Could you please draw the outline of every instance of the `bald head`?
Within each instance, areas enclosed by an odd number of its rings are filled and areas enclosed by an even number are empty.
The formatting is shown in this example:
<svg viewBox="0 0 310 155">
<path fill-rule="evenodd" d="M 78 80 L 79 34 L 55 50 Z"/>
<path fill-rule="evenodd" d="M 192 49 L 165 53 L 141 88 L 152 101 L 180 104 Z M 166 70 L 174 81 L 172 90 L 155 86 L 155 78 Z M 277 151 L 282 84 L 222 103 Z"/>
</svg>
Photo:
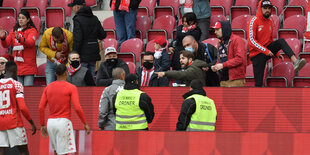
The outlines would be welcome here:
<svg viewBox="0 0 310 155">
<path fill-rule="evenodd" d="M 123 68 L 117 67 L 118 68 L 113 69 L 112 74 L 112 76 L 114 80 L 118 79 L 125 80 L 125 72 Z"/>
<path fill-rule="evenodd" d="M 195 52 L 198 50 L 198 44 L 194 37 L 190 35 L 188 35 L 184 37 L 182 41 L 183 47 L 186 48 L 184 49 L 188 51 Z M 194 51 L 191 51 L 190 48 L 191 47 L 192 47 Z"/>
</svg>

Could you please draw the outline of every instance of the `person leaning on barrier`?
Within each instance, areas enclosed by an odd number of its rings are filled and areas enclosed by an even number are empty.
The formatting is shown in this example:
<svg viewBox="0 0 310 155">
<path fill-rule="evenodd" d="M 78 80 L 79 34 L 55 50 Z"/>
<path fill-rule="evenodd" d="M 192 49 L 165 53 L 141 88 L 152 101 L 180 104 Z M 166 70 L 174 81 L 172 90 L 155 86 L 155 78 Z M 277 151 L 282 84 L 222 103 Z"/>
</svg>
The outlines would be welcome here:
<svg viewBox="0 0 310 155">
<path fill-rule="evenodd" d="M 124 89 L 118 92 L 112 99 L 114 112 L 116 117 L 116 130 L 148 130 L 148 123 L 151 123 L 154 117 L 154 110 L 152 102 L 150 97 L 145 93 L 139 90 L 139 84 L 138 86 L 137 76 L 134 74 L 128 74 L 125 79 L 125 84 Z"/>
<path fill-rule="evenodd" d="M 194 79 L 190 84 L 190 91 L 184 94 L 183 97 L 185 99 L 183 103 L 176 127 L 177 132 L 178 131 L 214 131 L 215 129 L 215 125 L 216 121 L 217 111 L 213 100 L 207 97 L 202 85 L 201 81 L 197 79 Z"/>
</svg>

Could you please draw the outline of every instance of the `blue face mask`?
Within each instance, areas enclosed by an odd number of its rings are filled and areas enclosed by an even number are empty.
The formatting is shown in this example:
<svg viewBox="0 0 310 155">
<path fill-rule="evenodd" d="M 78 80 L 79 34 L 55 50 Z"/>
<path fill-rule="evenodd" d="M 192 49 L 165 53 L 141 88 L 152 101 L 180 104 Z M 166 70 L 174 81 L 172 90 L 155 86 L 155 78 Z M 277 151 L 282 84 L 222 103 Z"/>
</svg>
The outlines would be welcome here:
<svg viewBox="0 0 310 155">
<path fill-rule="evenodd" d="M 184 49 L 187 51 L 189 51 L 193 53 L 195 52 L 195 49 L 191 46 L 187 47 Z"/>
</svg>

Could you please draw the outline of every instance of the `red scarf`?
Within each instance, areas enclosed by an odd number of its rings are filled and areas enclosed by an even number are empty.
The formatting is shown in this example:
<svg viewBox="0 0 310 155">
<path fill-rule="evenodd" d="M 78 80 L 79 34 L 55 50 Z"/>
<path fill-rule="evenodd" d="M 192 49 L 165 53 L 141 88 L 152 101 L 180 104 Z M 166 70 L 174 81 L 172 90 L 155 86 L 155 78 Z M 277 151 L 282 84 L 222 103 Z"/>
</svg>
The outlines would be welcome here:
<svg viewBox="0 0 310 155">
<path fill-rule="evenodd" d="M 21 44 L 19 40 L 15 38 L 15 40 L 14 38 L 15 44 L 13 44 L 13 53 L 14 61 L 17 62 L 24 62 L 23 55 L 24 46 Z M 17 32 L 19 36 L 19 37 L 23 37 L 23 33 L 22 28 L 18 28 L 17 31 Z"/>
<path fill-rule="evenodd" d="M 65 33 L 66 32 L 63 32 L 64 40 L 62 44 L 62 53 L 67 56 L 68 52 L 68 42 L 67 37 Z M 50 42 L 52 50 L 57 52 L 57 43 L 55 43 L 55 42 L 52 35 L 50 37 Z M 62 64 L 63 64 L 67 61 L 64 59 L 65 60 L 61 59 L 57 59 L 58 62 Z"/>
<path fill-rule="evenodd" d="M 185 0 L 184 7 L 184 13 L 193 12 L 192 7 L 193 9 L 193 0 Z"/>
<path fill-rule="evenodd" d="M 190 27 L 184 27 L 183 25 L 182 32 L 183 33 L 189 32 L 188 31 L 196 28 L 197 26 L 197 24 L 193 24 L 193 25 L 188 26 Z"/>
<path fill-rule="evenodd" d="M 152 72 L 153 74 L 154 70 L 154 66 L 152 69 L 148 70 L 143 67 L 143 71 L 142 72 L 144 73 L 143 78 L 141 84 L 141 86 L 148 86 L 149 84 L 150 79 L 151 75 Z"/>
<path fill-rule="evenodd" d="M 129 12 L 129 10 L 130 0 L 121 0 L 118 10 L 123 11 Z M 117 0 L 112 0 L 111 9 L 113 11 L 117 10 L 116 9 L 115 7 L 116 1 Z"/>
<path fill-rule="evenodd" d="M 81 63 L 77 68 L 73 68 L 70 64 L 68 67 L 68 72 L 70 76 L 71 76 L 81 68 Z"/>
</svg>

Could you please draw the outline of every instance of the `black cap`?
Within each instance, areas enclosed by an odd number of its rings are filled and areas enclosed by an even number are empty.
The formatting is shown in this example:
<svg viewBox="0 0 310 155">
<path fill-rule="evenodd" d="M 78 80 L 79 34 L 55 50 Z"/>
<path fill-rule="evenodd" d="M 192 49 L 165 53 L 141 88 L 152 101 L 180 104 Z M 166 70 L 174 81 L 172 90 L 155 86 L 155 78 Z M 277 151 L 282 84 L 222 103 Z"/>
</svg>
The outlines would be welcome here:
<svg viewBox="0 0 310 155">
<path fill-rule="evenodd" d="M 128 84 L 136 84 L 138 78 L 137 77 L 135 74 L 128 74 L 125 78 L 125 83 Z"/>
<path fill-rule="evenodd" d="M 272 7 L 273 6 L 269 0 L 262 0 L 261 7 L 268 6 Z"/>
<path fill-rule="evenodd" d="M 68 4 L 68 7 L 72 7 L 76 5 L 85 5 L 85 0 L 73 0 L 73 2 Z"/>
</svg>

